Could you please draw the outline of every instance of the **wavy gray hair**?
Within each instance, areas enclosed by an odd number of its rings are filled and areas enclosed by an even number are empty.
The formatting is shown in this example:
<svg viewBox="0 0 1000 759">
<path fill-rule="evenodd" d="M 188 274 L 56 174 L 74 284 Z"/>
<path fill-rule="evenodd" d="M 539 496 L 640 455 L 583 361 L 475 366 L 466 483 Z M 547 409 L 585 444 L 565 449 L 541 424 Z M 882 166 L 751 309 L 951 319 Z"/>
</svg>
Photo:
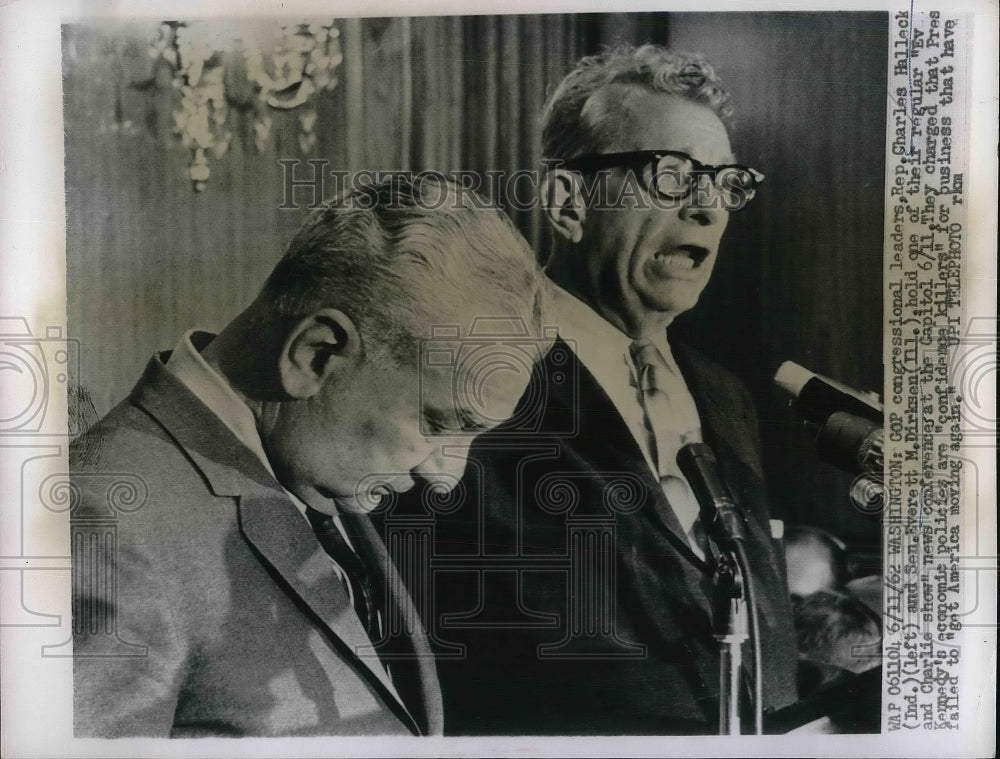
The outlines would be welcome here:
<svg viewBox="0 0 1000 759">
<path fill-rule="evenodd" d="M 597 55 L 582 58 L 573 70 L 561 81 L 547 101 L 542 114 L 542 139 L 543 157 L 557 159 L 567 159 L 603 150 L 614 140 L 620 130 L 621 115 L 614 105 L 624 105 L 624 99 L 637 88 L 667 94 L 674 94 L 709 107 L 723 120 L 730 116 L 729 94 L 722 86 L 712 66 L 699 54 L 673 51 L 657 45 L 647 44 L 638 47 L 627 45 L 611 48 Z"/>
<path fill-rule="evenodd" d="M 304 224 L 267 280 L 260 297 L 270 313 L 289 329 L 296 320 L 329 305 L 340 309 L 357 323 L 369 353 L 384 348 L 397 363 L 415 364 L 417 340 L 430 337 L 431 326 L 453 321 L 459 313 L 520 320 L 532 337 L 541 334 L 542 287 L 540 271 L 529 245 L 502 211 L 488 206 L 481 198 L 441 176 L 416 181 L 398 175 L 374 184 L 356 187 L 329 202 Z"/>
</svg>

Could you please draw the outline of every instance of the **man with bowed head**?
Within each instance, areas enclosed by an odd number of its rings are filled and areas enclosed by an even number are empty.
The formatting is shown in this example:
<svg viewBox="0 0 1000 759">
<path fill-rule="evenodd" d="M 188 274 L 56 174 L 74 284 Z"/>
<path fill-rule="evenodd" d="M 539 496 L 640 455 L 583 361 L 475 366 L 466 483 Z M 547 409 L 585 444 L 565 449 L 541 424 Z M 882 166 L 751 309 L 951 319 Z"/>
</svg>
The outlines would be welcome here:
<svg viewBox="0 0 1000 759">
<path fill-rule="evenodd" d="M 479 316 L 499 317 L 521 324 L 521 335 L 539 334 L 540 280 L 530 248 L 503 214 L 474 203 L 445 180 L 413 184 L 398 178 L 336 199 L 303 226 L 251 305 L 216 335 L 192 330 L 171 351 L 154 355 L 132 394 L 73 446 L 71 477 L 78 502 L 73 512 L 75 730 L 79 736 L 242 736 L 441 733 L 441 695 L 427 639 L 419 625 L 389 632 L 386 619 L 414 617 L 413 605 L 366 513 L 377 490 L 406 491 L 421 473 L 446 488 L 462 475 L 470 435 L 510 416 L 528 381 L 528 372 L 499 372 L 471 398 L 454 398 L 455 367 L 419 367 L 419 345 L 439 325 L 454 325 L 457 340 Z M 127 513 L 110 514 L 108 494 L 116 478 L 135 483 L 140 496 Z M 108 517 L 115 519 L 116 543 L 107 541 Z"/>
<path fill-rule="evenodd" d="M 463 660 L 439 662 L 449 730 L 457 733 L 628 734 L 713 733 L 719 724 L 719 654 L 712 628 L 711 597 L 717 550 L 708 542 L 694 494 L 676 463 L 677 452 L 688 442 L 707 442 L 746 517 L 746 543 L 762 621 L 764 711 L 795 701 L 795 642 L 782 562 L 770 532 L 755 413 L 746 388 L 729 372 L 667 336 L 674 318 L 694 307 L 712 274 L 729 217 L 751 201 L 764 175 L 736 161 L 727 130 L 728 98 L 711 66 L 701 58 L 648 45 L 621 48 L 581 60 L 553 91 L 542 116 L 542 140 L 547 173 L 541 187 L 543 209 L 555 239 L 546 270 L 549 308 L 544 323 L 558 326 L 559 337 L 536 372 L 534 387 L 544 388 L 543 409 L 533 430 L 498 428 L 474 442 L 462 492 L 470 494 L 461 510 L 438 522 L 438 551 L 461 554 L 472 544 L 483 556 L 507 557 L 507 564 L 445 578 L 439 589 L 440 633 L 447 642 L 467 646 Z M 504 441 L 520 434 L 518 446 Z"/>
</svg>

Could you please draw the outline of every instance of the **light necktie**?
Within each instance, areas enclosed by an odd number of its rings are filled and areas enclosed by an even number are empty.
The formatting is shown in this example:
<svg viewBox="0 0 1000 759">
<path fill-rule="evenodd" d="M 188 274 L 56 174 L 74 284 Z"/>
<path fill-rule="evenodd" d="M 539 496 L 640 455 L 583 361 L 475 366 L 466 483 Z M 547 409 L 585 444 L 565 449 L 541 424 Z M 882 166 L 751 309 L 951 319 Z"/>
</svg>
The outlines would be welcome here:
<svg viewBox="0 0 1000 759">
<path fill-rule="evenodd" d="M 689 485 L 677 466 L 676 454 L 684 444 L 701 441 L 700 422 L 696 408 L 677 370 L 668 363 L 654 344 L 647 340 L 639 340 L 632 343 L 630 350 L 636 371 L 636 384 L 644 414 L 644 419 L 653 460 L 656 464 L 661 486 L 691 546 L 703 557 L 710 556 L 704 531 L 697 522 L 699 507 Z"/>
</svg>

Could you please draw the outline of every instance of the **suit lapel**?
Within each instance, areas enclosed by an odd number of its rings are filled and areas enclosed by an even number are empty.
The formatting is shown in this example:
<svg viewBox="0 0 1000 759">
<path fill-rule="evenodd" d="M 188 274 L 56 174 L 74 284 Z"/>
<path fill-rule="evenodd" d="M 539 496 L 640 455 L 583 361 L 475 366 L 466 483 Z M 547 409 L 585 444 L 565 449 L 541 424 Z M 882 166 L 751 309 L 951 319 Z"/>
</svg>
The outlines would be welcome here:
<svg viewBox="0 0 1000 759">
<path fill-rule="evenodd" d="M 659 630 L 664 621 L 665 584 L 671 587 L 670 597 L 686 599 L 691 605 L 668 615 L 672 622 L 690 631 L 683 638 L 690 651 L 691 666 L 698 670 L 702 683 L 712 683 L 718 675 L 714 658 L 698 651 L 692 641 L 706 640 L 710 634 L 712 570 L 692 552 L 666 502 L 666 498 L 623 419 L 594 377 L 563 342 L 575 362 L 577 383 L 552 383 L 554 372 L 567 369 L 548 362 L 545 367 L 550 389 L 548 419 L 544 429 L 564 429 L 573 412 L 579 415 L 578 435 L 564 440 L 580 466 L 593 466 L 595 461 L 611 470 L 636 472 L 661 508 L 646 508 L 620 522 L 619 546 L 638 549 L 639 556 L 620 556 L 626 576 L 619 578 L 619 587 L 635 589 L 629 614 L 638 619 L 641 614 L 650 630 Z M 738 499 L 742 494 L 748 526 L 748 543 L 764 627 L 762 644 L 766 661 L 783 661 L 794 648 L 794 638 L 789 638 L 777 620 L 790 618 L 783 577 L 774 558 L 765 516 L 758 517 L 754 508 L 764 497 L 761 470 L 753 448 L 756 431 L 746 420 L 747 409 L 740 406 L 740 388 L 682 346 L 675 346 L 675 356 L 694 399 L 703 425 L 703 438 L 717 455 L 724 478 Z M 765 697 L 769 691 L 794 693 L 794 658 L 791 668 L 776 672 L 765 666 Z M 663 552 L 663 541 L 652 536 L 646 525 L 654 525 L 675 551 Z M 704 702 L 708 719 L 713 718 L 711 700 Z"/>
<path fill-rule="evenodd" d="M 415 718 L 422 733 L 426 735 L 440 735 L 443 730 L 443 707 L 435 660 L 422 621 L 382 540 L 374 528 L 368 515 L 342 512 L 341 519 L 359 554 L 373 573 L 375 581 L 384 591 L 387 616 L 403 621 L 403 642 L 405 649 L 401 657 L 389 658 L 401 690 L 413 692 L 408 701 L 413 704 Z"/>
<path fill-rule="evenodd" d="M 598 462 L 610 472 L 621 471 L 637 474 L 652 497 L 652 507 L 643 511 L 671 541 L 680 555 L 704 572 L 710 572 L 709 568 L 691 549 L 685 534 L 657 479 L 650 470 L 636 441 L 612 401 L 593 375 L 566 344 L 562 343 L 563 349 L 573 356 L 576 366 L 577 388 L 569 388 L 570 383 L 548 383 L 553 389 L 552 400 L 557 407 L 578 409 L 579 432 L 572 442 L 586 461 Z M 566 367 L 549 367 L 549 375 L 554 371 L 564 372 Z"/>
<path fill-rule="evenodd" d="M 627 613 L 638 627 L 650 630 L 650 635 L 665 640 L 676 638 L 676 630 L 668 626 L 675 625 L 688 631 L 681 637 L 681 645 L 686 646 L 690 667 L 695 669 L 703 682 L 710 683 L 717 674 L 710 661 L 689 642 L 703 639 L 711 627 L 712 569 L 693 552 L 658 480 L 649 468 L 637 443 L 613 403 L 590 372 L 570 350 L 576 365 L 577 387 L 571 388 L 550 382 L 553 389 L 549 404 L 578 409 L 579 423 L 578 435 L 564 442 L 580 460 L 582 466 L 599 466 L 609 472 L 628 472 L 638 474 L 648 495 L 645 506 L 633 515 L 619 515 L 617 522 L 618 563 L 622 573 L 617 581 Z M 669 596 L 675 606 L 665 615 L 664 605 Z M 560 367 L 549 367 L 549 377 Z M 579 403 L 574 407 L 565 405 L 572 402 Z M 601 475 L 592 471 L 592 478 Z"/>
<path fill-rule="evenodd" d="M 309 524 L 282 491 L 244 493 L 239 499 L 240 528 L 246 538 L 266 563 L 270 565 L 295 594 L 336 638 L 342 651 L 374 680 L 387 703 L 396 705 L 405 716 L 404 722 L 411 725 L 413 720 L 394 687 L 378 656 L 360 655 L 371 649 L 371 642 L 325 552 L 316 539 Z"/>
<path fill-rule="evenodd" d="M 240 531 L 264 563 L 270 567 L 290 594 L 298 598 L 332 638 L 340 651 L 378 691 L 394 713 L 413 729 L 415 724 L 377 657 L 362 657 L 357 654 L 372 645 L 340 581 L 308 522 L 252 451 L 246 448 L 225 425 L 167 370 L 159 356 L 154 356 L 131 396 L 131 401 L 155 417 L 201 471 L 214 495 L 237 498 Z"/>
<path fill-rule="evenodd" d="M 675 348 L 675 358 L 687 385 L 694 399 L 702 424 L 703 440 L 710 446 L 722 465 L 730 476 L 735 475 L 734 467 L 743 459 L 733 447 L 731 441 L 745 440 L 756 435 L 756 430 L 748 430 L 745 425 L 740 429 L 744 420 L 739 414 L 740 410 L 734 407 L 732 395 L 722 396 L 718 395 L 719 375 L 704 365 L 704 359 L 699 360 L 695 352 L 682 345 Z"/>
<path fill-rule="evenodd" d="M 793 617 L 783 563 L 778 553 L 768 524 L 767 495 L 756 442 L 757 430 L 748 415 L 752 410 L 749 399 L 739 400 L 745 390 L 730 379 L 720 378 L 715 369 L 695 352 L 682 347 L 676 355 L 694 395 L 702 418 L 709 426 L 705 439 L 716 453 L 724 478 L 742 507 L 747 526 L 746 546 L 756 587 L 758 610 L 762 627 L 762 654 L 769 666 L 764 667 L 764 694 L 767 704 L 781 706 L 795 700 L 795 641 L 793 627 L 786 622 Z"/>
</svg>

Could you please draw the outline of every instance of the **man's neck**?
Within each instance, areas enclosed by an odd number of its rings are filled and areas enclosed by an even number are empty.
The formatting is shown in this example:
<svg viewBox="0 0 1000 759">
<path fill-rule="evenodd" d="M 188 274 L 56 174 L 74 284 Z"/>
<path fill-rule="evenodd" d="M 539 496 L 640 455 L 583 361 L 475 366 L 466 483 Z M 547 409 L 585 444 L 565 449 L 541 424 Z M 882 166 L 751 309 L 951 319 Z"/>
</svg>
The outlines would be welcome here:
<svg viewBox="0 0 1000 759">
<path fill-rule="evenodd" d="M 202 358 L 229 383 L 233 390 L 250 404 L 270 400 L 280 400 L 280 383 L 277 376 L 279 346 L 275 348 L 273 335 L 264 334 L 253 328 L 253 320 L 248 309 L 239 315 L 223 329 L 201 352 Z"/>
<path fill-rule="evenodd" d="M 545 274 L 550 280 L 568 293 L 584 303 L 602 318 L 620 331 L 635 339 L 651 339 L 658 335 L 662 335 L 673 320 L 673 316 L 668 314 L 657 314 L 657 318 L 651 318 L 647 313 L 643 319 L 630 318 L 625 309 L 613 309 L 601 298 L 596 285 L 577 267 L 573 267 L 560 263 L 561 257 L 553 256 L 553 260 L 545 267 Z"/>
<path fill-rule="evenodd" d="M 201 355 L 207 364 L 225 380 L 233 391 L 251 410 L 263 438 L 272 423 L 280 403 L 280 382 L 277 376 L 277 352 L 271 344 L 274 338 L 252 329 L 253 320 L 248 311 L 244 311 L 231 322 L 201 351 Z"/>
</svg>

